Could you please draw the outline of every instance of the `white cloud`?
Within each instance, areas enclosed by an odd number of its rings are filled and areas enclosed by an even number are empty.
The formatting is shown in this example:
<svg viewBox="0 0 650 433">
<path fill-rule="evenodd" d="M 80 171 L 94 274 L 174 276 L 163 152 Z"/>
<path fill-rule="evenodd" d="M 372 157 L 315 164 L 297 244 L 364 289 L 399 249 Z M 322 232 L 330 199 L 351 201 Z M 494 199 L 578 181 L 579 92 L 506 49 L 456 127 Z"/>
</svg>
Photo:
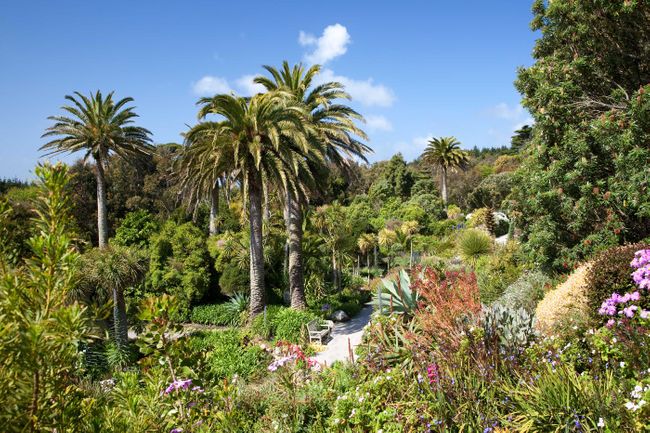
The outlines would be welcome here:
<svg viewBox="0 0 650 433">
<path fill-rule="evenodd" d="M 519 104 L 511 106 L 503 101 L 487 110 L 488 114 L 501 121 L 495 123 L 487 132 L 488 136 L 493 138 L 494 145 L 507 145 L 510 141 L 511 137 L 515 131 L 526 125 L 534 125 L 534 120 L 526 110 Z"/>
<path fill-rule="evenodd" d="M 412 144 L 417 148 L 421 150 L 424 150 L 427 146 L 429 141 L 433 138 L 433 134 L 427 134 L 426 136 L 414 137 L 412 140 Z"/>
<path fill-rule="evenodd" d="M 254 95 L 258 93 L 264 93 L 266 89 L 262 85 L 254 82 L 255 75 L 249 74 L 251 75 L 245 75 L 237 79 L 236 83 L 239 88 L 246 96 L 250 96 Z"/>
<path fill-rule="evenodd" d="M 367 115 L 365 118 L 368 130 L 373 131 L 392 131 L 393 127 L 392 123 L 385 117 L 381 115 Z"/>
<path fill-rule="evenodd" d="M 389 88 L 381 84 L 374 84 L 372 77 L 365 80 L 357 80 L 345 76 L 337 75 L 330 69 L 324 69 L 318 76 L 316 80 L 319 83 L 333 81 L 338 82 L 344 85 L 346 90 L 354 100 L 368 106 L 376 106 L 387 107 L 392 105 L 395 99 L 393 91 Z"/>
<path fill-rule="evenodd" d="M 299 35 L 299 43 L 303 46 L 311 46 L 315 47 L 313 52 L 305 55 L 305 59 L 310 63 L 315 64 L 324 64 L 333 59 L 346 53 L 348 45 L 351 39 L 346 27 L 336 24 L 327 26 L 324 30 L 322 36 L 318 37 L 301 31 Z"/>
<path fill-rule="evenodd" d="M 223 78 L 215 76 L 205 76 L 193 84 L 193 92 L 198 95 L 205 96 L 211 96 L 215 94 L 222 93 L 230 93 L 232 90 L 229 85 L 227 80 Z"/>
</svg>

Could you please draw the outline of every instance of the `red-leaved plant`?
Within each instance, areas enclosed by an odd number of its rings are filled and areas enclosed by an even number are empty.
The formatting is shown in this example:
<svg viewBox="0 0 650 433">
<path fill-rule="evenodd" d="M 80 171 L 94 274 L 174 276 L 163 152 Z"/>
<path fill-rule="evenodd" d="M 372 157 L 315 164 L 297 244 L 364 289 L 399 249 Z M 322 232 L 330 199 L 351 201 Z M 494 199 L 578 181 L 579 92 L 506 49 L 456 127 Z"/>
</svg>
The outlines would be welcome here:
<svg viewBox="0 0 650 433">
<path fill-rule="evenodd" d="M 436 343 L 442 349 L 456 350 L 462 338 L 463 330 L 467 328 L 467 324 L 474 321 L 476 315 L 480 314 L 481 308 L 480 298 L 475 273 L 466 271 L 455 271 L 437 272 L 433 269 L 427 268 L 415 267 L 411 274 L 413 290 L 418 292 L 420 300 L 416 316 L 422 331 L 422 335 L 431 343 Z"/>
</svg>

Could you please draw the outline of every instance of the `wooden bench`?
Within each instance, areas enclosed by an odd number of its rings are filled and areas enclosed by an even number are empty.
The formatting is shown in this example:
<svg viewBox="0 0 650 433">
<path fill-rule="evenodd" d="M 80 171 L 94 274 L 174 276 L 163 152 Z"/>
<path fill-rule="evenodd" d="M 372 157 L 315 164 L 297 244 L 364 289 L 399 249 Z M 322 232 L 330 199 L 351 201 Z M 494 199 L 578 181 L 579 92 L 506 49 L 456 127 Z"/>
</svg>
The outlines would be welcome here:
<svg viewBox="0 0 650 433">
<path fill-rule="evenodd" d="M 307 324 L 307 328 L 309 336 L 309 342 L 317 341 L 322 345 L 325 338 L 326 339 L 330 334 L 334 326 L 334 322 L 327 320 L 329 321 L 312 320 Z"/>
</svg>

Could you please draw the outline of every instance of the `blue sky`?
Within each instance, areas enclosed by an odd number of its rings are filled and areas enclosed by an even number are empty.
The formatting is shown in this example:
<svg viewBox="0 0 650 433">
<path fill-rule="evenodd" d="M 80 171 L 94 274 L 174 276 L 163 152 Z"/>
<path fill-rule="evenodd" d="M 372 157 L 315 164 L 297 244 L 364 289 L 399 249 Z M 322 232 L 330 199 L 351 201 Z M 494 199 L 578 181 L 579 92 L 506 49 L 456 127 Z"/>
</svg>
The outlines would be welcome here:
<svg viewBox="0 0 650 433">
<path fill-rule="evenodd" d="M 324 63 L 324 78 L 342 81 L 354 98 L 351 104 L 368 119 L 366 127 L 374 153 L 370 160 L 384 159 L 399 151 L 410 161 L 421 152 L 429 136 L 456 135 L 466 148 L 506 145 L 513 130 L 530 120 L 513 85 L 517 67 L 529 65 L 535 36 L 529 29 L 531 0 L 401 1 L 397 2 L 327 1 L 231 1 L 31 1 L 3 2 L 0 26 L 0 177 L 30 178 L 40 154 L 38 149 L 45 141 L 39 137 L 50 123 L 46 118 L 59 113 L 65 95 L 74 91 L 115 90 L 118 97 L 133 96 L 140 117 L 139 124 L 151 130 L 156 143 L 180 141 L 179 134 L 196 121 L 196 102 L 198 95 L 231 90 L 243 94 L 251 92 L 250 77 L 261 72 L 261 64 L 280 65 L 282 60 Z"/>
</svg>

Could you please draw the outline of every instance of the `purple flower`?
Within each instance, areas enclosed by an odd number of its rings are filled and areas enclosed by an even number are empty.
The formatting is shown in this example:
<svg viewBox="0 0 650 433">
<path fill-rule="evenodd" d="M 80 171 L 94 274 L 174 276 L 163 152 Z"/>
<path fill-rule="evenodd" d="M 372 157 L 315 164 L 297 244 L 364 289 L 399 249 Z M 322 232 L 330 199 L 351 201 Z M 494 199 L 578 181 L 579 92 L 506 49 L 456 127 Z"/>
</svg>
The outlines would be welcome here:
<svg viewBox="0 0 650 433">
<path fill-rule="evenodd" d="M 182 433 L 184 431 L 183 428 L 182 428 L 178 427 L 180 428 L 175 428 L 170 431 L 170 433 Z"/>
<path fill-rule="evenodd" d="M 187 390 L 192 383 L 192 379 L 178 380 L 178 379 L 173 382 L 165 389 L 164 394 L 166 395 L 170 393 L 175 390 L 184 389 L 182 390 Z"/>
<path fill-rule="evenodd" d="M 624 308 L 622 312 L 626 317 L 631 318 L 634 316 L 634 312 L 639 308 L 635 305 L 633 305 L 625 308 Z"/>
</svg>

